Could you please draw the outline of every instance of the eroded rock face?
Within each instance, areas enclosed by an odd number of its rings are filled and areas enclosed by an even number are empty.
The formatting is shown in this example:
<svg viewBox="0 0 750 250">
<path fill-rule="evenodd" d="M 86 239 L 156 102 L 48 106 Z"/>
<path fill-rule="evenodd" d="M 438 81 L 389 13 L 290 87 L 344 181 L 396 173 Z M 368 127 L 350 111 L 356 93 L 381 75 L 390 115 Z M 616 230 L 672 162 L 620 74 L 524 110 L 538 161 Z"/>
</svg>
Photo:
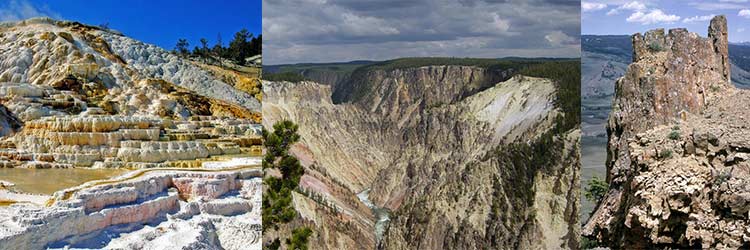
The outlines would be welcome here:
<svg viewBox="0 0 750 250">
<path fill-rule="evenodd" d="M 699 247 L 710 248 L 729 248 L 748 247 L 748 215 L 745 210 L 747 187 L 746 165 L 743 160 L 746 149 L 748 128 L 747 112 L 741 104 L 750 101 L 748 93 L 734 88 L 730 81 L 730 67 L 728 62 L 726 18 L 718 16 L 711 20 L 707 39 L 681 29 L 673 29 L 665 36 L 662 30 L 648 31 L 645 36 L 633 35 L 634 59 L 625 76 L 617 81 L 615 98 L 608 126 L 609 137 L 607 170 L 610 189 L 584 228 L 584 234 L 598 239 L 608 245 L 619 248 L 643 248 L 664 247 L 687 248 Z"/>
<path fill-rule="evenodd" d="M 510 78 L 510 71 L 492 76 L 483 69 L 464 66 L 427 66 L 423 67 L 370 72 L 360 83 L 367 83 L 367 94 L 358 93 L 363 86 L 355 84 L 345 93 L 350 99 L 342 104 L 332 104 L 330 87 L 311 82 L 292 83 L 282 82 L 264 82 L 264 125 L 268 127 L 278 120 L 289 119 L 299 124 L 301 141 L 291 149 L 307 169 L 299 187 L 322 198 L 324 202 L 318 202 L 303 195 L 295 196 L 295 206 L 302 216 L 298 222 L 313 226 L 318 233 L 311 239 L 312 249 L 403 249 L 422 248 L 429 249 L 452 248 L 456 249 L 487 248 L 577 248 L 578 153 L 576 144 L 580 134 L 574 131 L 555 136 L 553 141 L 540 142 L 539 135 L 549 131 L 559 110 L 554 107 L 555 89 L 551 80 L 521 76 Z M 509 145 L 515 142 L 536 142 L 555 149 L 556 163 L 530 166 L 528 161 L 514 161 L 512 155 L 526 153 L 514 151 Z M 391 220 L 379 242 L 374 235 L 377 218 L 355 195 L 370 188 L 369 199 L 377 206 L 392 210 Z M 279 231 L 266 232 L 268 239 L 289 234 L 290 229 L 282 227 Z M 333 214 L 326 206 L 331 203 L 340 210 Z"/>
</svg>

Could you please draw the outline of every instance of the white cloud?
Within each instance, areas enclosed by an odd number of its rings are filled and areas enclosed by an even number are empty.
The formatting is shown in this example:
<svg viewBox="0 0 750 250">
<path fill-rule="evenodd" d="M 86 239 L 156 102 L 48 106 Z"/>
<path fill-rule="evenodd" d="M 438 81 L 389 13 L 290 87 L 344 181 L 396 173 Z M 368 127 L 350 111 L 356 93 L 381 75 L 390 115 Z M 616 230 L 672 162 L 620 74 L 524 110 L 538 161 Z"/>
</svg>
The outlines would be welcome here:
<svg viewBox="0 0 750 250">
<path fill-rule="evenodd" d="M 654 9 L 647 13 L 640 11 L 638 11 L 630 15 L 626 20 L 628 22 L 640 23 L 643 25 L 653 24 L 660 23 L 672 23 L 681 20 L 680 16 L 667 14 L 662 11 L 658 9 Z"/>
<path fill-rule="evenodd" d="M 577 41 L 573 38 L 560 31 L 554 31 L 545 35 L 545 38 L 550 44 L 555 45 L 571 44 L 576 42 Z"/>
<path fill-rule="evenodd" d="M 40 9 L 31 4 L 28 0 L 10 0 L 4 4 L 0 4 L 0 21 L 14 21 L 26 19 L 34 17 L 40 17 L 44 16 L 51 17 L 57 19 L 61 19 L 60 15 L 48 9 L 48 7 L 44 6 Z"/>
<path fill-rule="evenodd" d="M 582 2 L 581 3 L 582 11 L 585 12 L 589 12 L 601 10 L 607 7 L 607 4 L 602 3 Z"/>
<path fill-rule="evenodd" d="M 750 18 L 750 9 L 743 9 L 738 12 L 738 16 L 748 18 Z"/>
<path fill-rule="evenodd" d="M 492 21 L 485 25 L 478 26 L 474 26 L 471 30 L 478 33 L 495 34 L 497 35 L 502 34 L 507 34 L 510 27 L 510 22 L 501 18 L 499 14 L 495 13 L 491 14 Z"/>
<path fill-rule="evenodd" d="M 719 0 L 719 2 L 737 3 L 744 3 L 750 1 L 750 0 Z"/>
<path fill-rule="evenodd" d="M 708 21 L 715 16 L 714 14 L 710 14 L 708 15 L 702 16 L 698 16 L 690 17 L 683 19 L 683 23 L 687 23 L 703 21 Z"/>
<path fill-rule="evenodd" d="M 645 4 L 637 1 L 633 1 L 620 5 L 619 7 L 612 9 L 606 13 L 608 14 L 606 15 L 615 15 L 621 13 L 619 12 L 625 10 L 634 11 L 643 11 L 647 8 Z"/>
<path fill-rule="evenodd" d="M 737 28 L 737 32 L 739 33 L 740 32 L 744 32 L 745 30 L 745 28 Z"/>
<path fill-rule="evenodd" d="M 738 9 L 747 8 L 746 4 L 741 4 L 741 1 L 735 1 L 730 0 L 726 1 L 713 2 L 703 1 L 694 1 L 687 4 L 699 10 L 710 11 L 723 10 Z"/>
<path fill-rule="evenodd" d="M 351 13 L 343 13 L 342 16 L 343 22 L 341 27 L 342 31 L 352 35 L 359 36 L 395 35 L 401 33 L 397 28 L 389 27 L 386 21 L 380 18 L 373 17 L 369 16 L 361 16 Z"/>
</svg>

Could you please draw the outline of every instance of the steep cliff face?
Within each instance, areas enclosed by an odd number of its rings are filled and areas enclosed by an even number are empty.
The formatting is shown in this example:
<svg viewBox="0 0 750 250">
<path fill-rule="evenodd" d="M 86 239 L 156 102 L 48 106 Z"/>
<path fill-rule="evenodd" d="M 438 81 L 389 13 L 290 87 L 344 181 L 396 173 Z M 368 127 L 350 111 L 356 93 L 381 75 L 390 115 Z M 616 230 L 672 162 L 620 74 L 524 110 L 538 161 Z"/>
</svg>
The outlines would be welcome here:
<svg viewBox="0 0 750 250">
<path fill-rule="evenodd" d="M 562 248 L 577 247 L 578 152 L 577 148 L 578 132 L 568 131 L 558 134 L 551 132 L 559 110 L 554 104 L 556 88 L 551 80 L 524 76 L 511 77 L 511 71 L 488 71 L 483 68 L 467 66 L 428 66 L 413 68 L 369 71 L 346 91 L 347 103 L 332 104 L 330 87 L 311 82 L 292 83 L 282 82 L 264 82 L 264 125 L 268 126 L 279 119 L 291 119 L 299 124 L 303 142 L 292 149 L 308 169 L 300 187 L 323 195 L 325 200 L 348 212 L 346 216 L 323 215 L 311 216 L 307 205 L 295 204 L 304 221 L 324 217 L 314 221 L 320 233 L 313 242 L 319 249 L 354 248 L 371 249 L 377 246 L 384 249 L 443 248 L 532 247 Z M 374 205 L 392 210 L 391 221 L 382 236 L 374 237 L 376 217 L 355 195 L 367 190 Z M 354 235 L 370 235 L 363 240 L 350 245 L 348 241 L 335 241 L 321 223 L 353 225 L 357 229 L 333 227 L 338 239 L 350 239 Z M 533 151 L 548 147 L 556 149 L 547 159 Z"/>
<path fill-rule="evenodd" d="M 462 99 L 507 79 L 514 69 L 498 70 L 500 69 L 491 70 L 484 67 L 457 66 L 431 66 L 401 69 L 371 69 L 366 66 L 355 70 L 348 84 L 335 89 L 333 94 L 334 102 L 341 102 L 356 103 L 366 110 L 382 114 L 393 111 L 401 111 L 392 109 L 415 104 L 423 103 L 426 107 L 452 103 Z M 449 81 L 453 84 L 445 84 Z"/>
<path fill-rule="evenodd" d="M 308 69 L 298 72 L 305 77 L 321 84 L 329 85 L 334 92 L 339 88 L 347 84 L 351 78 L 351 71 L 334 71 L 326 70 Z"/>
<path fill-rule="evenodd" d="M 732 183 L 746 183 L 743 161 L 735 155 L 744 151 L 747 130 L 746 111 L 735 105 L 749 101 L 747 92 L 733 88 L 730 79 L 730 65 L 728 60 L 726 19 L 720 15 L 711 20 L 707 39 L 681 29 L 672 29 L 665 35 L 663 30 L 652 30 L 643 35 L 633 35 L 634 57 L 625 76 L 616 82 L 616 94 L 607 129 L 609 136 L 607 164 L 609 190 L 584 228 L 584 233 L 614 247 L 684 247 L 735 248 L 747 243 L 747 213 L 738 212 L 748 201 L 744 194 L 748 190 Z"/>
</svg>

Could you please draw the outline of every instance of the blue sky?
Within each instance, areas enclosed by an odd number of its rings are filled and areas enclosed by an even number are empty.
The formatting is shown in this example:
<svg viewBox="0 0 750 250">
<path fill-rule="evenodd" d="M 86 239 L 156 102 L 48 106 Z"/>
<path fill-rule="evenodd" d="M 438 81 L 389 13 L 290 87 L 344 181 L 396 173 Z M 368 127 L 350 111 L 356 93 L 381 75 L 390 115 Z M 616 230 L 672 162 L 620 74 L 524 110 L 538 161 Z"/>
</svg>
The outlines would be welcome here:
<svg viewBox="0 0 750 250">
<path fill-rule="evenodd" d="M 108 23 L 110 28 L 123 32 L 127 36 L 168 49 L 172 49 L 178 38 L 187 38 L 191 47 L 199 44 L 200 37 L 208 38 L 210 46 L 216 43 L 217 34 L 220 33 L 225 47 L 236 32 L 243 28 L 247 28 L 250 32 L 256 35 L 261 33 L 262 25 L 261 0 L 244 0 L 240 1 L 220 0 L 203 1 L 195 0 L 163 0 L 158 1 L 140 0 L 117 1 L 113 0 L 94 1 L 90 0 L 62 0 L 54 1 L 32 0 L 2 0 L 0 4 L 0 21 L 9 21 L 23 19 L 38 16 L 47 16 L 58 19 L 71 20 L 93 25 Z"/>
<path fill-rule="evenodd" d="M 671 28 L 684 27 L 705 37 L 710 18 L 714 15 L 723 14 L 728 18 L 729 38 L 730 42 L 750 41 L 750 0 L 636 0 L 584 0 L 582 4 L 582 34 L 631 34 L 657 28 Z"/>
</svg>

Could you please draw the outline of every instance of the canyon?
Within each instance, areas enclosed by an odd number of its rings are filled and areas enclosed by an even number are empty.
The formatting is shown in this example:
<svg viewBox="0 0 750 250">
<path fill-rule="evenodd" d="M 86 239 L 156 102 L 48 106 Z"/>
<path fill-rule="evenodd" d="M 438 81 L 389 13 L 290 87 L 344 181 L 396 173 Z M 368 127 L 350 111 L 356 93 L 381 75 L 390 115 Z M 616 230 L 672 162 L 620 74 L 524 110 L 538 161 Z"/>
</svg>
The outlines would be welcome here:
<svg viewBox="0 0 750 250">
<path fill-rule="evenodd" d="M 20 21 L 0 23 L 0 167 L 7 174 L 0 177 L 0 249 L 102 248 L 107 249 L 261 249 L 261 159 L 262 149 L 259 75 L 238 66 L 212 65 L 176 55 L 156 46 L 132 39 L 117 31 L 70 21 L 60 21 L 47 18 L 34 18 Z M 38 178 L 31 181 L 24 175 L 33 173 Z M 56 183 L 55 178 L 70 178 Z"/>
<path fill-rule="evenodd" d="M 613 248 L 707 248 L 728 249 L 747 248 L 750 229 L 748 225 L 747 153 L 748 113 L 743 107 L 750 99 L 746 90 L 735 87 L 731 80 L 735 67 L 730 63 L 727 24 L 725 16 L 716 16 L 710 22 L 707 39 L 684 29 L 673 29 L 666 33 L 663 28 L 632 36 L 633 60 L 623 77 L 615 81 L 615 92 L 607 127 L 608 141 L 606 166 L 609 189 L 583 228 L 583 234 Z"/>
<path fill-rule="evenodd" d="M 580 132 L 577 126 L 560 126 L 559 122 L 571 111 L 561 108 L 559 95 L 560 87 L 556 80 L 520 74 L 525 63 L 510 63 L 502 67 L 489 67 L 456 63 L 419 63 L 420 59 L 406 58 L 363 66 L 341 77 L 317 73 L 307 77 L 326 76 L 308 81 L 263 81 L 263 125 L 269 129 L 276 121 L 290 120 L 299 125 L 300 142 L 292 145 L 290 152 L 298 158 L 306 170 L 299 183 L 299 192 L 293 192 L 293 204 L 299 216 L 287 225 L 264 232 L 264 241 L 287 237 L 295 226 L 303 225 L 314 229 L 308 245 L 314 249 L 330 249 L 551 248 L 578 248 L 579 142 Z M 553 151 L 542 155 L 542 148 Z M 580 61 L 568 62 L 577 67 Z"/>
</svg>

